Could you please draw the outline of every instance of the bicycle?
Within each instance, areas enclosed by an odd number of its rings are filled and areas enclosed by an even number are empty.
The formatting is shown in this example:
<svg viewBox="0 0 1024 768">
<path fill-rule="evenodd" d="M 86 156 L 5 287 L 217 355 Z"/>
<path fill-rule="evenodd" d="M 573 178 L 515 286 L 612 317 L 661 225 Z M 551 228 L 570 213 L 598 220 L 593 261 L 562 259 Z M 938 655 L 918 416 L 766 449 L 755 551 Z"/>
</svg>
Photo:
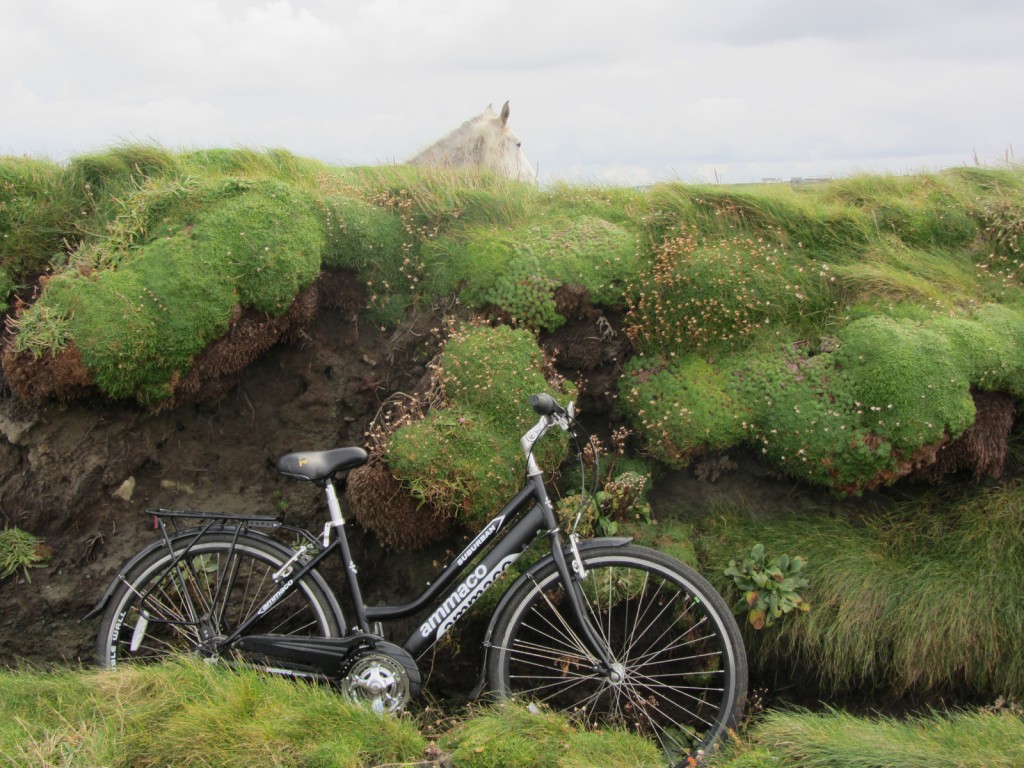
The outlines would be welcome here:
<svg viewBox="0 0 1024 768">
<path fill-rule="evenodd" d="M 314 483 L 324 490 L 330 516 L 320 536 L 286 524 L 280 516 L 234 515 L 185 510 L 150 510 L 161 536 L 124 565 L 87 619 L 103 612 L 96 643 L 97 661 L 104 666 L 187 653 L 207 659 L 249 664 L 277 674 L 326 681 L 380 712 L 397 712 L 420 693 L 421 677 L 416 660 L 438 641 L 535 541 L 546 537 L 550 551 L 523 571 L 498 601 L 485 632 L 481 677 L 471 697 L 478 698 L 486 685 L 495 699 L 526 698 L 565 712 L 588 726 L 622 725 L 657 738 L 666 757 L 674 762 L 707 749 L 737 722 L 743 710 L 747 681 L 746 656 L 739 630 L 727 605 L 706 579 L 681 562 L 622 537 L 580 540 L 574 531 L 564 540 L 532 446 L 550 429 L 576 429 L 573 403 L 564 408 L 547 394 L 529 397 L 540 420 L 519 440 L 527 462 L 523 487 L 415 599 L 399 605 L 365 605 L 348 542 L 334 476 L 367 463 L 369 454 L 361 447 L 291 453 L 278 457 L 275 469 L 289 477 Z M 335 551 L 341 559 L 354 620 L 347 623 L 336 596 L 316 567 Z M 401 645 L 385 639 L 382 624 L 423 613 L 423 621 Z M 298 543 L 291 547 L 272 534 L 285 531 Z"/>
</svg>

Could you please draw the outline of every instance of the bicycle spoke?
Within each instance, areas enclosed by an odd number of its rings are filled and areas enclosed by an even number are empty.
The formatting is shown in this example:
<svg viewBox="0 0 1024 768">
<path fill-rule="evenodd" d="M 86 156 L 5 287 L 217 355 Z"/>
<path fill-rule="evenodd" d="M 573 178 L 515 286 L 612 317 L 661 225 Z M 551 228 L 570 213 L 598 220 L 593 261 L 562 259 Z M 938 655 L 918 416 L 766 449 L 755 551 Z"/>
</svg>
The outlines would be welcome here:
<svg viewBox="0 0 1024 768">
<path fill-rule="evenodd" d="M 715 635 L 706 635 L 696 638 L 686 638 L 686 634 L 682 634 L 678 638 L 668 645 L 657 648 L 648 653 L 633 658 L 634 663 L 646 663 L 653 659 L 670 651 L 712 641 L 715 639 Z M 680 657 L 681 660 L 701 657 L 701 653 L 692 655 Z M 667 631 L 662 633 L 662 637 L 669 632 Z"/>
<path fill-rule="evenodd" d="M 636 686 L 642 686 L 654 693 L 661 691 L 666 692 L 678 693 L 683 697 L 697 702 L 706 706 L 708 705 L 708 700 L 690 693 L 690 691 L 695 690 L 720 694 L 723 689 L 700 687 L 696 688 L 675 686 L 664 683 L 660 683 L 653 679 L 649 678 L 641 678 L 641 676 L 633 676 L 631 683 Z M 675 706 L 683 708 L 679 701 L 674 701 Z"/>
<path fill-rule="evenodd" d="M 511 651 L 517 656 L 531 656 L 563 663 L 569 661 L 579 664 L 581 662 L 591 663 L 589 658 L 577 653 L 571 653 L 569 648 L 559 652 L 548 646 L 526 641 L 516 642 Z"/>
<path fill-rule="evenodd" d="M 542 591 L 540 593 L 551 612 L 558 621 L 557 626 L 545 616 L 536 611 L 536 615 L 550 625 L 552 629 L 558 632 L 560 627 L 565 632 L 560 632 L 561 636 L 571 641 L 571 645 L 583 651 L 592 662 L 596 661 L 585 644 L 559 609 L 554 606 L 546 592 Z"/>
<path fill-rule="evenodd" d="M 737 630 L 727 637 L 722 626 L 733 619 L 719 596 L 699 576 L 662 554 L 627 544 L 623 549 L 604 548 L 600 555 L 583 554 L 588 577 L 578 582 L 584 616 L 600 642 L 605 643 L 615 663 L 610 676 L 585 668 L 592 654 L 561 590 L 555 567 L 534 574 L 533 584 L 522 586 L 490 651 L 497 659 L 490 666 L 505 691 L 523 695 L 583 719 L 591 726 L 618 724 L 651 736 L 659 742 L 668 760 L 676 763 L 697 746 L 705 747 L 733 723 L 738 700 L 745 689 L 745 672 L 739 680 L 731 671 L 738 653 L 726 649 L 739 643 Z"/>
</svg>

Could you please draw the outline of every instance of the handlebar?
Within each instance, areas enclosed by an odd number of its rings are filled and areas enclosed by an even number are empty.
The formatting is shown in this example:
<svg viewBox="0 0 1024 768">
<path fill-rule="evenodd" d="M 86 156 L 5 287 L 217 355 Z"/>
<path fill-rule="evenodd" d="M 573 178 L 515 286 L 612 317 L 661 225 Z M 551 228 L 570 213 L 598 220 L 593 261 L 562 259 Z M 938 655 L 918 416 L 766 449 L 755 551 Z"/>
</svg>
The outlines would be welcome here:
<svg viewBox="0 0 1024 768">
<path fill-rule="evenodd" d="M 564 413 L 564 410 L 551 395 L 544 393 L 530 395 L 528 403 L 538 415 L 547 416 Z"/>
</svg>

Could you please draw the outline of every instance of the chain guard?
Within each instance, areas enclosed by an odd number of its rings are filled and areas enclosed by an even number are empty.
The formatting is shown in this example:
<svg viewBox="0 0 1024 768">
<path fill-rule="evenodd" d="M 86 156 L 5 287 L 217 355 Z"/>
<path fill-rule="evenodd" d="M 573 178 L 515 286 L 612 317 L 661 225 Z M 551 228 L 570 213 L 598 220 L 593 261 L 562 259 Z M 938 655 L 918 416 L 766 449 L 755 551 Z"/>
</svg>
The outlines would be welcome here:
<svg viewBox="0 0 1024 768">
<path fill-rule="evenodd" d="M 369 705 L 378 714 L 391 714 L 399 712 L 411 699 L 419 695 L 421 684 L 420 672 L 413 658 L 402 648 L 391 643 L 378 641 L 373 647 L 357 651 L 346 665 L 340 683 L 341 690 L 349 699 Z"/>
</svg>

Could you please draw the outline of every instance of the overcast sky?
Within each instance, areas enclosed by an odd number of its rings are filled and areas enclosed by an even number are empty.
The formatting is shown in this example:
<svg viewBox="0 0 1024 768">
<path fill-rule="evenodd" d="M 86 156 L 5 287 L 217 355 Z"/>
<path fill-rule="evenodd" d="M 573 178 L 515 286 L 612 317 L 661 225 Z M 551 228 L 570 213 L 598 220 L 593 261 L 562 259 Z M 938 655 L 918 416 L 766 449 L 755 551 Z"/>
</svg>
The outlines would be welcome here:
<svg viewBox="0 0 1024 768">
<path fill-rule="evenodd" d="M 174 150 L 204 147 L 278 147 L 340 165 L 401 162 L 488 105 L 511 100 L 511 125 L 542 182 L 564 179 L 587 183 L 644 184 L 660 180 L 745 182 L 770 177 L 842 176 L 860 172 L 906 173 L 969 164 L 998 165 L 1024 148 L 1024 3 L 1018 0 L 302 0 L 4 0 L 0 9 L 0 154 L 24 154 L 60 160 L 127 141 L 155 142 Z"/>
</svg>

